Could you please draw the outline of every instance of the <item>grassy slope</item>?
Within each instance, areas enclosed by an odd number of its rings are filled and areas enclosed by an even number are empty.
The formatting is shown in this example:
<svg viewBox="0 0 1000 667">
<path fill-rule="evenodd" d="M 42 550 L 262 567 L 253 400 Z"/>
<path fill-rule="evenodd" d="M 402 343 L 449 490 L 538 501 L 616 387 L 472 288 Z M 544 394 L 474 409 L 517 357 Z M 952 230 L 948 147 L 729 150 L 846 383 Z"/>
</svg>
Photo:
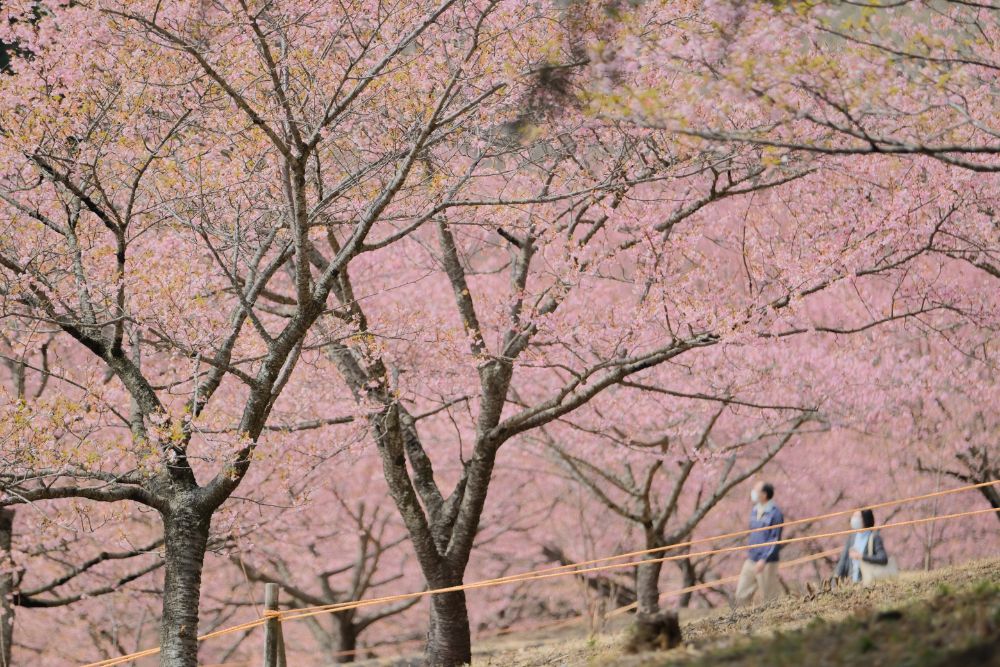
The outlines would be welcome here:
<svg viewBox="0 0 1000 667">
<path fill-rule="evenodd" d="M 761 639 L 745 639 L 728 648 L 717 649 L 696 657 L 679 661 L 666 658 L 647 661 L 648 665 L 684 664 L 701 667 L 712 665 L 768 665 L 772 667 L 790 667 L 802 665 L 862 667 L 884 665 L 909 665 L 913 667 L 932 667 L 976 665 L 1000 665 L 1000 586 L 996 577 L 953 592 L 946 584 L 930 599 L 903 605 L 889 605 L 879 609 L 866 610 L 834 623 L 816 617 L 806 628 Z"/>
<path fill-rule="evenodd" d="M 621 655 L 619 634 L 586 639 L 556 637 L 527 641 L 520 646 L 499 646 L 475 659 L 475 666 L 541 667 L 546 665 L 604 667 L 659 667 L 679 665 L 705 667 L 709 665 L 756 666 L 843 665 L 853 667 L 903 665 L 915 667 L 1000 665 L 1000 560 L 996 559 L 912 575 L 867 589 L 853 586 L 809 598 L 787 597 L 774 604 L 735 611 L 719 611 L 684 624 L 685 646 L 674 651 L 636 656 Z"/>
</svg>

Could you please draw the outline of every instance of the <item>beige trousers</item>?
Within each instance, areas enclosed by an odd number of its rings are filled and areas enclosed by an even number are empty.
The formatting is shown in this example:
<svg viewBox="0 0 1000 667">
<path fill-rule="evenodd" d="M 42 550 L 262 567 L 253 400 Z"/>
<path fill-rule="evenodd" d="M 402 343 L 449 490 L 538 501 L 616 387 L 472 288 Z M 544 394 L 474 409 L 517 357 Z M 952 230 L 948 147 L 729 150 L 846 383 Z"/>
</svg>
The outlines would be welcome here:
<svg viewBox="0 0 1000 667">
<path fill-rule="evenodd" d="M 743 606 L 751 601 L 755 593 L 759 591 L 761 601 L 771 600 L 779 596 L 781 588 L 778 578 L 778 562 L 772 562 L 766 563 L 762 571 L 758 574 L 755 570 L 756 563 L 746 559 L 740 573 L 736 594 L 735 606 Z"/>
</svg>

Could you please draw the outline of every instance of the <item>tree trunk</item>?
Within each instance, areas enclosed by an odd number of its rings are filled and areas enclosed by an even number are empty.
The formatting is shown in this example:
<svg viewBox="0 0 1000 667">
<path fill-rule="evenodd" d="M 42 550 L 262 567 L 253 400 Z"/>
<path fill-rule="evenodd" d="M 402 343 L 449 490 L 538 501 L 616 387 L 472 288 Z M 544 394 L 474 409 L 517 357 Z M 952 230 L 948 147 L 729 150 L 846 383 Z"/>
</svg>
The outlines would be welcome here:
<svg viewBox="0 0 1000 667">
<path fill-rule="evenodd" d="M 655 615 L 659 610 L 659 581 L 662 568 L 662 561 L 637 565 L 636 580 L 636 593 L 638 604 L 638 615 Z M 660 557 L 659 553 L 652 556 L 654 558 Z"/>
<path fill-rule="evenodd" d="M 1000 509 L 1000 489 L 996 486 L 984 486 L 979 489 L 993 509 Z M 988 481 L 991 479 L 995 479 L 998 477 L 994 476 L 985 478 L 983 481 Z M 1000 520 L 1000 511 L 993 514 Z"/>
<path fill-rule="evenodd" d="M 681 570 L 683 579 L 682 588 L 688 588 L 694 586 L 697 582 L 697 580 L 695 568 L 690 558 L 685 558 L 677 562 Z M 682 594 L 679 600 L 679 608 L 685 608 L 689 607 L 693 593 L 689 591 Z"/>
<path fill-rule="evenodd" d="M 358 630 L 349 614 L 334 614 L 338 627 L 338 637 L 336 653 L 334 657 L 334 662 L 338 664 L 353 663 L 357 658 L 356 650 L 358 635 Z"/>
<path fill-rule="evenodd" d="M 13 523 L 15 513 L 13 509 L 2 508 L 0 512 L 0 667 L 11 667 L 11 659 L 15 612 L 14 597 L 16 593 L 14 563 L 11 556 Z"/>
<path fill-rule="evenodd" d="M 682 640 L 682 636 L 677 611 L 669 610 L 650 615 L 638 615 L 626 635 L 623 647 L 626 653 L 638 653 L 648 651 L 665 651 L 680 645 Z"/>
<path fill-rule="evenodd" d="M 165 573 L 160 634 L 160 667 L 197 667 L 199 610 L 201 579 L 208 539 L 211 514 L 199 511 L 189 505 L 172 505 L 169 514 L 164 516 L 164 535 L 166 552 Z"/>
<path fill-rule="evenodd" d="M 458 591 L 431 596 L 431 613 L 425 655 L 425 666 L 430 667 L 459 667 L 471 663 L 471 634 L 466 599 L 464 591 Z M 450 580 L 432 583 L 433 589 L 461 584 L 461 576 Z"/>
</svg>

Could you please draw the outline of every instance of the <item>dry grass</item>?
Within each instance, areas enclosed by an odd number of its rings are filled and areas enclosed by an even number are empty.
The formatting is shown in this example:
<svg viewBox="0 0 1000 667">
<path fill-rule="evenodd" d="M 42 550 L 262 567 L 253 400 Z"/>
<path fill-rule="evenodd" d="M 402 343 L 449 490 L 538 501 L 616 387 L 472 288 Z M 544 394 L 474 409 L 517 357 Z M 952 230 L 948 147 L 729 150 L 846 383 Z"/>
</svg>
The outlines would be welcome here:
<svg viewBox="0 0 1000 667">
<path fill-rule="evenodd" d="M 606 634 L 590 637 L 580 637 L 580 626 L 513 636 L 479 644 L 473 667 L 534 667 L 553 666 L 612 667 L 644 667 L 674 664 L 713 664 L 725 654 L 726 664 L 761 665 L 755 657 L 743 662 L 739 657 L 740 651 L 751 655 L 750 646 L 789 645 L 790 640 L 767 641 L 777 633 L 783 638 L 790 633 L 799 637 L 799 645 L 808 640 L 817 623 L 832 624 L 850 617 L 865 618 L 881 609 L 896 608 L 924 600 L 941 598 L 941 591 L 959 591 L 985 581 L 1000 586 L 1000 559 L 991 559 L 924 573 L 909 573 L 894 581 L 881 583 L 871 588 L 850 586 L 811 597 L 787 596 L 773 603 L 734 611 L 718 610 L 700 617 L 681 618 L 686 643 L 682 647 L 671 651 L 626 657 L 621 651 L 621 625 Z M 951 601 L 948 613 L 958 619 L 963 604 L 962 597 Z M 794 633 L 808 628 L 810 632 Z M 880 664 L 901 664 L 893 661 Z"/>
</svg>

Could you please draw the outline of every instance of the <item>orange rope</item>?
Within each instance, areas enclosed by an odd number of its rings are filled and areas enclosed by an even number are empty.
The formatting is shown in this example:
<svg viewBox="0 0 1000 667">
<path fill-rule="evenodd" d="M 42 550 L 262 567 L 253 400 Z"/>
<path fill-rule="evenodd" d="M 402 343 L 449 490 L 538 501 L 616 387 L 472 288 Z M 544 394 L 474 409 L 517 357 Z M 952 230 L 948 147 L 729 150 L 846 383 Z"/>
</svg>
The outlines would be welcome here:
<svg viewBox="0 0 1000 667">
<path fill-rule="evenodd" d="M 691 557 L 699 557 L 722 553 L 729 553 L 759 547 L 789 544 L 809 540 L 848 535 L 869 530 L 868 528 L 835 531 L 816 535 L 789 538 L 752 545 L 740 545 L 658 558 L 590 567 L 568 571 L 540 573 L 527 573 L 514 581 L 518 582 L 543 580 L 568 575 L 598 572 L 647 564 L 675 561 Z M 283 621 L 295 620 L 326 613 L 332 613 L 384 603 L 433 595 L 489 587 L 511 583 L 509 578 L 488 580 L 417 592 L 358 601 L 278 612 L 270 612 L 269 616 L 278 617 Z M 999 512 L 1000 508 L 985 509 L 918 519 L 880 526 L 879 530 L 915 525 L 936 521 L 975 515 Z"/>
<path fill-rule="evenodd" d="M 661 593 L 659 597 L 660 602 L 664 599 L 723 585 L 738 582 L 739 574 L 731 577 L 723 578 Z M 840 548 L 832 549 L 791 560 L 779 562 L 778 567 L 782 568 L 795 566 L 820 559 L 840 552 Z M 496 634 L 501 636 L 515 631 L 520 632 L 530 632 L 545 629 L 551 629 L 575 623 L 581 621 L 581 617 L 575 617 L 535 627 L 523 628 L 516 630 L 503 631 Z M 612 610 L 607 614 L 608 618 L 614 617 L 635 609 L 639 603 L 634 602 Z M 488 634 L 487 638 L 493 636 Z"/>
<path fill-rule="evenodd" d="M 84 667 L 111 667 L 122 664 L 137 659 L 156 655 L 161 651 L 160 647 L 155 647 L 127 655 L 86 664 Z M 239 625 L 226 628 L 215 631 L 202 635 L 197 638 L 199 642 L 243 630 L 249 629 L 263 625 L 267 621 L 267 617 L 262 617 Z"/>
<path fill-rule="evenodd" d="M 734 576 L 694 585 L 684 588 L 664 593 L 660 595 L 660 600 L 666 598 L 715 587 L 725 584 L 735 583 L 740 579 L 739 575 Z M 777 564 L 779 569 L 811 562 L 840 552 L 841 548 L 835 548 L 788 561 L 781 561 Z M 637 602 L 613 610 L 607 616 L 612 617 L 631 610 L 637 607 Z"/>
<path fill-rule="evenodd" d="M 656 548 L 636 551 L 503 577 L 436 589 L 349 602 L 282 611 L 265 611 L 262 617 L 248 622 L 202 635 L 197 638 L 199 642 L 262 625 L 270 618 L 278 618 L 282 622 L 402 600 L 494 586 L 523 581 L 534 581 L 576 574 L 582 574 L 710 555 L 745 550 L 756 547 L 786 544 L 815 539 L 853 534 L 867 529 L 850 529 L 816 535 L 790 538 L 753 545 L 739 545 L 704 551 L 579 569 L 581 566 L 682 548 L 695 544 L 743 536 L 757 532 L 840 516 L 864 509 L 874 509 L 932 498 L 997 484 L 1000 480 L 986 482 L 845 510 L 833 512 L 756 529 L 748 529 Z M 1000 507 L 918 519 L 881 526 L 880 530 L 1000 511 Z M 156 647 L 131 654 L 87 664 L 82 667 L 112 667 L 140 658 L 158 654 L 161 648 Z"/>
<path fill-rule="evenodd" d="M 698 544 L 745 536 L 757 532 L 807 523 L 844 515 L 867 509 L 874 509 L 913 502 L 979 488 L 1000 483 L 1000 479 L 986 482 L 889 501 L 785 522 L 755 529 L 746 529 L 719 535 L 700 538 L 665 546 L 635 551 L 584 561 L 476 582 L 483 585 L 496 585 L 549 577 L 536 577 L 544 574 L 567 571 L 573 573 L 591 570 L 578 570 L 574 568 L 621 559 L 679 549 Z M 301 612 L 352 608 L 356 601 L 309 607 L 305 607 L 294 610 L 296 613 Z M 380 602 L 397 600 L 396 595 L 372 599 Z M 437 590 L 444 592 L 463 589 L 452 587 Z M 630 566 L 635 563 L 623 563 L 618 566 L 625 567 Z M 425 591 L 421 594 L 428 594 L 434 591 Z M 473 584 L 467 586 L 479 587 Z"/>
<path fill-rule="evenodd" d="M 533 625 L 507 628 L 484 634 L 477 637 L 477 641 L 505 636 L 514 633 L 536 632 L 542 630 L 549 630 L 580 623 L 583 619 L 580 615 L 570 618 Z M 658 596 L 661 601 L 667 598 L 735 582 L 739 580 L 739 575 L 724 578 L 662 593 Z M 829 550 L 787 561 L 779 561 L 778 568 L 784 568 L 799 565 L 838 553 L 840 548 Z M 337 656 L 351 656 L 383 647 L 387 645 L 381 645 L 336 652 L 330 655 Z M 633 602 L 613 610 L 607 614 L 608 618 L 614 617 L 636 608 L 637 603 Z M 398 648 L 422 644 L 425 640 L 408 640 L 390 644 Z"/>
</svg>

